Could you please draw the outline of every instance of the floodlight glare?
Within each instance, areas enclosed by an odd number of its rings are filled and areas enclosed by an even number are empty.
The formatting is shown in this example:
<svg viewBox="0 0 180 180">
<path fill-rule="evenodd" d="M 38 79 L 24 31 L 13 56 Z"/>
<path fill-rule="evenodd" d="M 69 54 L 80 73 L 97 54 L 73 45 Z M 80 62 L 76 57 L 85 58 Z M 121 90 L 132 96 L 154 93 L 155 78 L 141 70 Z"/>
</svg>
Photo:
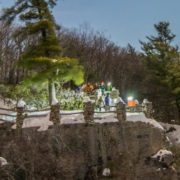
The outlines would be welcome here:
<svg viewBox="0 0 180 180">
<path fill-rule="evenodd" d="M 127 99 L 129 100 L 127 101 L 132 101 L 133 99 L 132 95 L 131 97 L 130 95 Z"/>
</svg>

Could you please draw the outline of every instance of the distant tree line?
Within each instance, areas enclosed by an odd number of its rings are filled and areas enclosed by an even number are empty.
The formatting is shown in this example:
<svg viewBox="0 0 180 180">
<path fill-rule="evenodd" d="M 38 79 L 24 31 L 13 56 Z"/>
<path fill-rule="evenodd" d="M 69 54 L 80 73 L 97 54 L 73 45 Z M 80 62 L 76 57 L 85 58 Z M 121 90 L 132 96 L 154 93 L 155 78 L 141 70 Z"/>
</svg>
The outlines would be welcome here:
<svg viewBox="0 0 180 180">
<path fill-rule="evenodd" d="M 79 58 L 80 62 L 85 68 L 85 83 L 91 82 L 94 83 L 104 81 L 108 82 L 108 81 L 112 82 L 113 86 L 114 86 L 120 90 L 122 96 L 124 97 L 131 93 L 134 94 L 140 98 L 141 90 L 141 85 L 142 81 L 139 80 L 143 78 L 143 68 L 140 60 L 139 55 L 131 45 L 124 48 L 119 47 L 113 42 L 107 39 L 103 34 L 84 27 L 85 28 L 67 30 L 69 29 L 64 29 L 58 33 L 61 45 L 64 49 L 63 54 L 71 57 L 75 57 Z"/>
<path fill-rule="evenodd" d="M 155 28 L 157 32 L 156 36 L 147 36 L 147 42 L 140 42 L 142 47 L 142 52 L 137 52 L 130 44 L 126 47 L 120 47 L 110 40 L 102 33 L 96 32 L 87 26 L 82 27 L 78 29 L 69 29 L 63 28 L 55 31 L 59 40 L 59 44 L 62 48 L 62 57 L 78 58 L 81 65 L 84 67 L 85 75 L 84 74 L 85 83 L 89 82 L 94 83 L 104 81 L 111 81 L 113 85 L 120 90 L 120 95 L 125 99 L 129 94 L 141 101 L 146 98 L 153 102 L 154 110 L 155 110 L 154 115 L 156 119 L 166 122 L 169 122 L 174 119 L 180 122 L 180 64 L 178 47 L 171 45 L 175 35 L 170 31 L 168 22 L 161 22 L 155 25 Z M 14 35 L 19 27 L 16 25 L 11 25 L 7 26 L 1 22 L 0 27 L 0 66 L 0 80 L 1 84 L 14 85 L 19 84 L 29 72 L 23 68 L 17 68 L 16 62 L 29 46 L 38 42 L 38 37 L 33 35 L 25 34 L 22 36 L 14 36 Z"/>
</svg>

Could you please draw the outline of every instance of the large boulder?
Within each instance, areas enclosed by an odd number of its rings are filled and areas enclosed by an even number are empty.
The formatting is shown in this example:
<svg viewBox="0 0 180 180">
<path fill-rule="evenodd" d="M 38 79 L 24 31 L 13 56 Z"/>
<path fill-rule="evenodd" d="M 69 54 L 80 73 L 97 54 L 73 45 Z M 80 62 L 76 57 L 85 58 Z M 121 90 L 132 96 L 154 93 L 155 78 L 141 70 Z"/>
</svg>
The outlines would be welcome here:
<svg viewBox="0 0 180 180">
<path fill-rule="evenodd" d="M 154 123 L 151 124 L 137 121 L 133 122 L 121 121 L 122 122 L 97 123 L 89 124 L 85 123 L 77 124 L 63 124 L 56 128 L 51 128 L 43 132 L 38 132 L 34 129 L 23 129 L 22 136 L 19 141 L 12 138 L 8 140 L 1 138 L 0 142 L 6 142 L 6 148 L 4 144 L 0 152 L 1 152 L 2 156 L 7 157 L 10 164 L 12 162 L 16 164 L 17 168 L 21 168 L 23 162 L 24 167 L 22 171 L 28 170 L 27 172 L 22 174 L 25 176 L 32 173 L 36 175 L 36 179 L 40 179 L 75 180 L 102 180 L 105 178 L 109 178 L 113 180 L 177 180 L 176 172 L 171 167 L 172 160 L 169 156 L 156 157 L 157 152 L 165 147 L 168 147 L 167 139 L 165 135 L 165 131 L 157 126 L 153 126 Z M 169 166 L 165 167 L 158 165 L 152 160 L 153 156 L 155 160 L 161 159 L 161 163 L 163 161 Z"/>
</svg>

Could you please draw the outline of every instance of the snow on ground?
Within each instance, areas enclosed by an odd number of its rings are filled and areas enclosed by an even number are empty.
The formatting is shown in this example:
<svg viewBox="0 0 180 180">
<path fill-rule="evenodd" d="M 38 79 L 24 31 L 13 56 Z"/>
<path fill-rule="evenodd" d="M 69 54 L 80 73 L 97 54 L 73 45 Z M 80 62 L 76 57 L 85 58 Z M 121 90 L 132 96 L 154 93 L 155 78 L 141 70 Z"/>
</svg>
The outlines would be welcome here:
<svg viewBox="0 0 180 180">
<path fill-rule="evenodd" d="M 11 103 L 7 104 L 4 103 L 4 99 L 3 101 L 0 97 L 0 107 L 8 109 L 16 107 L 15 106 L 15 105 Z"/>
<path fill-rule="evenodd" d="M 23 123 L 23 128 L 34 127 L 39 127 L 38 131 L 43 131 L 47 130 L 49 126 L 53 125 L 54 124 L 50 121 L 49 120 L 49 112 L 46 117 L 30 118 L 26 118 Z M 62 115 L 61 118 L 61 124 L 71 124 L 80 123 L 84 123 L 83 115 L 79 114 L 75 114 L 73 115 Z M 16 129 L 16 125 L 14 124 L 12 127 L 12 129 Z"/>
<path fill-rule="evenodd" d="M 117 120 L 116 115 L 115 113 L 104 113 L 98 114 L 100 113 L 95 113 L 94 116 L 95 120 L 94 118 L 95 123 L 100 123 L 101 124 L 111 122 L 118 122 L 118 118 Z"/>
<path fill-rule="evenodd" d="M 1 98 L 0 101 L 0 107 L 3 108 L 7 109 L 11 109 L 15 107 L 15 105 L 11 104 L 5 104 L 3 100 Z M 15 119 L 15 117 L 10 117 L 2 115 L 0 115 L 0 119 L 3 119 L 9 121 L 14 121 Z M 13 113 L 12 111 L 1 110 L 0 108 L 0 113 L 5 114 L 17 115 L 15 114 L 17 113 Z"/>
<path fill-rule="evenodd" d="M 27 118 L 25 119 L 23 124 L 23 128 L 34 127 L 39 127 L 38 131 L 42 131 L 47 130 L 49 126 L 50 126 L 53 124 L 50 120 L 49 122 L 49 111 L 46 111 L 42 112 L 38 112 L 28 113 L 26 114 L 33 115 L 47 114 L 48 115 L 44 117 L 32 118 Z M 61 111 L 62 115 L 61 116 L 61 124 L 72 124 L 85 123 L 83 116 L 83 111 L 81 110 L 77 111 L 73 110 L 75 111 Z M 149 119 L 145 117 L 144 113 L 127 113 L 127 121 L 132 122 L 143 122 L 152 125 L 157 128 L 164 130 L 164 128 L 156 121 L 152 119 Z M 118 122 L 117 118 L 115 113 L 97 113 L 97 111 L 95 111 L 94 118 L 95 123 L 103 123 L 114 122 Z M 6 105 L 0 98 L 0 107 L 7 108 L 9 108 L 8 109 L 13 107 L 13 105 L 10 106 Z M 14 117 L 0 116 L 0 118 L 4 119 L 8 121 L 14 121 L 15 119 Z M 5 110 L 0 110 L 0 113 L 14 114 L 16 113 L 11 112 L 3 111 Z M 178 131 L 174 132 L 174 131 L 171 133 L 176 133 L 179 137 L 180 138 L 180 127 L 179 127 Z M 17 125 L 13 125 L 12 128 L 15 129 Z M 180 144 L 180 139 L 179 139 L 178 140 Z M 70 114 L 73 113 L 75 114 Z"/>
<path fill-rule="evenodd" d="M 34 127 L 39 127 L 38 131 L 42 131 L 45 130 L 43 131 L 47 130 L 50 125 L 54 125 L 53 124 L 50 120 L 49 122 L 49 113 L 46 117 L 32 118 L 26 118 L 23 123 L 23 128 Z M 12 127 L 12 129 L 16 129 L 16 125 L 15 123 Z"/>
<path fill-rule="evenodd" d="M 43 131 L 47 130 L 49 126 L 53 125 L 54 124 L 50 121 L 49 120 L 49 112 L 48 115 L 46 117 L 32 118 L 27 118 L 25 119 L 23 124 L 23 128 L 34 127 L 39 127 L 38 131 Z M 147 123 L 153 126 L 162 130 L 164 130 L 162 126 L 159 123 L 152 119 L 147 119 L 143 113 L 127 113 L 127 121 L 132 122 L 142 122 Z M 81 114 L 65 115 L 61 115 L 61 124 L 76 124 L 85 123 L 82 112 Z M 95 120 L 94 118 L 95 123 L 100 123 L 100 124 L 104 123 L 113 122 L 118 122 L 117 118 L 115 113 L 103 113 L 99 114 L 95 113 Z M 17 127 L 14 124 L 12 128 L 14 129 Z M 70 112 L 65 112 L 68 113 Z"/>
<path fill-rule="evenodd" d="M 75 124 L 84 123 L 84 121 L 85 123 L 84 118 L 82 114 L 76 114 L 72 115 L 65 115 L 63 116 L 62 114 L 61 119 L 61 124 Z"/>
<path fill-rule="evenodd" d="M 164 129 L 158 122 L 153 119 L 150 119 L 146 118 L 144 113 L 127 113 L 127 120 L 125 121 L 136 122 L 142 122 L 152 125 L 157 128 L 162 129 L 160 130 L 164 130 Z"/>
<path fill-rule="evenodd" d="M 14 107 L 13 105 L 9 105 L 5 104 L 3 100 L 1 98 L 0 100 L 0 106 L 1 108 L 10 109 Z M 0 113 L 6 113 L 8 111 L 2 110 L 0 108 Z"/>
</svg>

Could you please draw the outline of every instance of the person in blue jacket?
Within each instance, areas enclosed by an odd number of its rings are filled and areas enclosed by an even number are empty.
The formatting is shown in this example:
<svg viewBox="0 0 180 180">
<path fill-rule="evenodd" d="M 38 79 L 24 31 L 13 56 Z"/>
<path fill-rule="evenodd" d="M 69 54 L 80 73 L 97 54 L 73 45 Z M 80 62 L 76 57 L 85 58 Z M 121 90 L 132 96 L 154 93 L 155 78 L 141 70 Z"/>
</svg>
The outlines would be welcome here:
<svg viewBox="0 0 180 180">
<path fill-rule="evenodd" d="M 110 110 L 110 95 L 109 97 L 110 93 L 107 93 L 106 97 L 105 98 L 105 107 L 106 111 Z"/>
</svg>

